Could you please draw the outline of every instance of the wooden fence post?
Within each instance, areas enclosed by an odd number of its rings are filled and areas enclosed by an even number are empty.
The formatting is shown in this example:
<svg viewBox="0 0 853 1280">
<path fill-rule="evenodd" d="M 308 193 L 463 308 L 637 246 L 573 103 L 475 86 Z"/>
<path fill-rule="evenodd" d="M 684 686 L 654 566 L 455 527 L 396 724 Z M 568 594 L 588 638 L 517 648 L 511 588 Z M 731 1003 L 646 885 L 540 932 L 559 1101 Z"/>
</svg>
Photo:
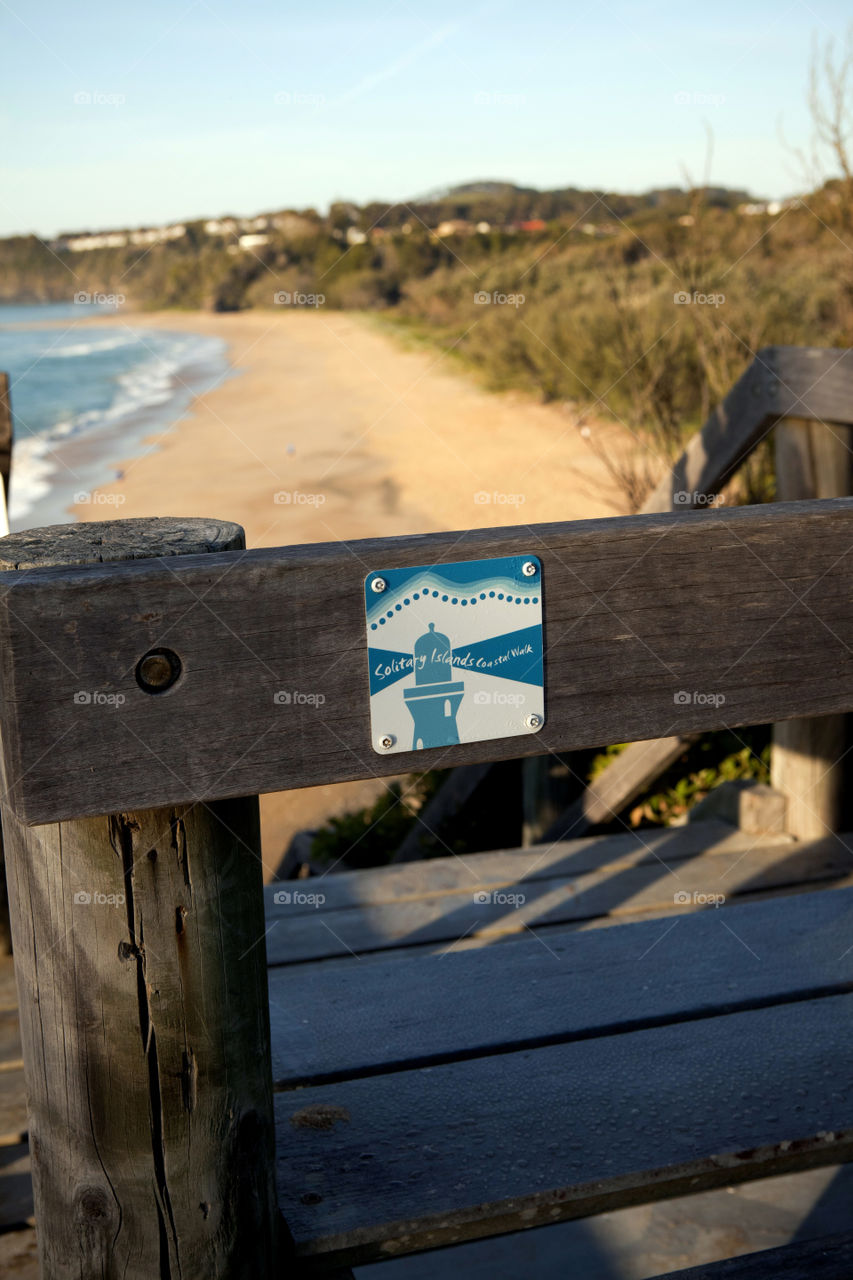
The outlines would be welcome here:
<svg viewBox="0 0 853 1280">
<path fill-rule="evenodd" d="M 838 829 L 841 814 L 846 720 L 844 714 L 785 721 L 774 726 L 771 768 L 771 785 L 787 797 L 786 829 L 801 839 L 820 838 Z M 785 418 L 775 426 L 775 459 L 778 501 L 848 496 L 851 492 L 851 448 L 853 437 L 850 427 L 797 418 Z"/>
<path fill-rule="evenodd" d="M 39 1247 L 43 1280 L 116 1280 L 267 1279 L 272 1275 L 277 1225 L 268 1004 L 257 796 L 230 801 L 125 813 L 25 828 L 4 800 L 2 812 L 30 1118 L 30 1138 Z M 31 567 L 238 549 L 245 544 L 240 526 L 201 520 L 130 520 L 66 526 L 11 535 L 3 545 L 3 566 Z M 80 690 L 79 714 L 85 717 L 95 690 Z M 210 768 L 217 769 L 216 746 L 210 745 Z"/>
</svg>

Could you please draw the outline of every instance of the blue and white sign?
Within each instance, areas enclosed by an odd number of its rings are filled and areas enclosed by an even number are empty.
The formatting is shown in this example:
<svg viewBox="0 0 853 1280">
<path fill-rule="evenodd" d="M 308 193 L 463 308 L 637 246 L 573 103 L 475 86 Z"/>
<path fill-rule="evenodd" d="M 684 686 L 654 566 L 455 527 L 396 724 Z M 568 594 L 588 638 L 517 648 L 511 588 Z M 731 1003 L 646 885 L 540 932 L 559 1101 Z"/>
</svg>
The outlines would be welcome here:
<svg viewBox="0 0 853 1280">
<path fill-rule="evenodd" d="M 535 556 L 518 556 L 372 572 L 365 581 L 372 744 L 377 753 L 387 754 L 437 748 L 537 732 L 544 725 L 544 695 L 541 564 Z"/>
</svg>

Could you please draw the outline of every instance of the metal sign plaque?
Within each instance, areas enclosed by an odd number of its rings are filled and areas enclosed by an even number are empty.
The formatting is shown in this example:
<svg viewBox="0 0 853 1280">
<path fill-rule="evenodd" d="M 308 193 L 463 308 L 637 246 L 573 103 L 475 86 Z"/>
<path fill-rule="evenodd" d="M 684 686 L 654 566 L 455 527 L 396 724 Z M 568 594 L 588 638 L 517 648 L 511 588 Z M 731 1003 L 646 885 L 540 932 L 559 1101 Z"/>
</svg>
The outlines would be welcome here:
<svg viewBox="0 0 853 1280">
<path fill-rule="evenodd" d="M 517 556 L 371 572 L 365 580 L 372 746 L 378 754 L 391 754 L 533 733 L 544 725 L 544 690 L 541 563 L 535 556 Z"/>
</svg>

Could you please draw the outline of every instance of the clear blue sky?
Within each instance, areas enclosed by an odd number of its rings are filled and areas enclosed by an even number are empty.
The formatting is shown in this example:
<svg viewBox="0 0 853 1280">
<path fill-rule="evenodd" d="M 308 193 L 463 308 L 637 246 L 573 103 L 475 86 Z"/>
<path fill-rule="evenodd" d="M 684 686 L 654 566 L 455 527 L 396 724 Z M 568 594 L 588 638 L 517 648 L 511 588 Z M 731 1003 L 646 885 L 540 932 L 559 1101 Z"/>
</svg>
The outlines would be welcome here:
<svg viewBox="0 0 853 1280">
<path fill-rule="evenodd" d="M 335 198 L 397 200 L 474 178 L 505 178 L 540 187 L 570 185 L 632 190 L 681 183 L 684 167 L 701 180 L 705 157 L 705 120 L 714 131 L 712 181 L 772 197 L 797 190 L 797 173 L 778 137 L 779 120 L 792 142 L 809 136 L 805 100 L 811 39 L 844 38 L 850 5 L 829 0 L 719 0 L 715 3 L 527 0 L 523 3 L 447 0 L 379 2 L 368 0 L 245 0 L 149 0 L 145 5 L 99 0 L 77 5 L 51 0 L 0 0 L 0 234 L 136 225 L 228 212 L 245 214 L 289 206 L 325 208 Z"/>
</svg>

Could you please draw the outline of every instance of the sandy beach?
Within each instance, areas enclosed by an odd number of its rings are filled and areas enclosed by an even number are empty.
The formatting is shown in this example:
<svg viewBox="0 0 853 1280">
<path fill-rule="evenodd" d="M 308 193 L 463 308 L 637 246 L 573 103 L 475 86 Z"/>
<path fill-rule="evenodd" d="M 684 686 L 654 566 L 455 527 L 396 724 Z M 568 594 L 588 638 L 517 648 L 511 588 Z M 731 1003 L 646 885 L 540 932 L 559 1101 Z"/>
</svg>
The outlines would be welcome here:
<svg viewBox="0 0 853 1280">
<path fill-rule="evenodd" d="M 434 350 L 405 348 L 365 318 L 350 313 L 305 311 L 224 314 L 171 312 L 120 317 L 123 324 L 217 335 L 226 341 L 235 375 L 192 403 L 190 413 L 167 433 L 153 438 L 140 457 L 104 459 L 120 468 L 122 479 L 97 491 L 121 497 L 114 513 L 122 517 L 169 515 L 208 516 L 233 520 L 245 526 L 248 546 L 267 546 L 603 516 L 621 513 L 623 500 L 602 462 L 578 429 L 578 420 L 563 408 L 538 404 L 516 393 L 491 394 L 455 368 L 450 357 Z M 317 825 L 327 816 L 365 805 L 383 783 L 360 783 L 262 797 L 263 840 L 268 874 L 276 868 L 294 831 Z M 73 509 L 80 520 L 106 519 L 114 510 L 102 502 Z M 625 432 L 596 424 L 596 437 L 625 448 Z"/>
</svg>

